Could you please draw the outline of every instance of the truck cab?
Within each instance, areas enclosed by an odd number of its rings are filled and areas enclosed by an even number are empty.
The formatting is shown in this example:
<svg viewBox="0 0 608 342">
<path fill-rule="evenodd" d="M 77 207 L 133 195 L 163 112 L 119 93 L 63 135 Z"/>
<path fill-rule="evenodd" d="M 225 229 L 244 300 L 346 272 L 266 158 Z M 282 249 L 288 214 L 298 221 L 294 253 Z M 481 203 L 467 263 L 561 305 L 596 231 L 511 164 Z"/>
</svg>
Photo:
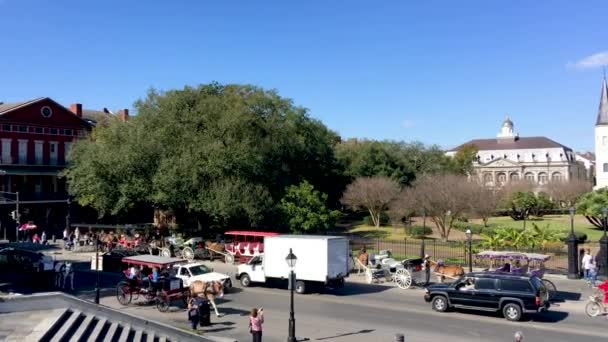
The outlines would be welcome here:
<svg viewBox="0 0 608 342">
<path fill-rule="evenodd" d="M 252 282 L 261 283 L 266 282 L 266 276 L 264 270 L 264 255 L 257 255 L 251 259 L 245 264 L 238 265 L 236 278 L 240 281 L 242 286 L 246 287 L 250 286 Z"/>
</svg>

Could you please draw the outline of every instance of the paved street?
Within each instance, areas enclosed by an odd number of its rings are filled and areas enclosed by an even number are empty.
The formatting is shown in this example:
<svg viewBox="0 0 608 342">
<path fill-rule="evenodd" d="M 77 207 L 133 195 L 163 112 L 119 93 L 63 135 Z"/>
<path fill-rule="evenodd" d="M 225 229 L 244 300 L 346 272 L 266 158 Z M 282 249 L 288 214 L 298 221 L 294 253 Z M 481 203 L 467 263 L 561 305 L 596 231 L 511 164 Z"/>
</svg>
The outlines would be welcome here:
<svg viewBox="0 0 608 342">
<path fill-rule="evenodd" d="M 407 341 L 424 341 L 446 339 L 450 341 L 511 341 L 514 331 L 521 330 L 526 336 L 526 341 L 605 341 L 608 334 L 608 323 L 603 319 L 590 319 L 583 314 L 585 293 L 581 301 L 570 300 L 554 305 L 549 313 L 518 323 L 511 323 L 498 316 L 485 313 L 463 312 L 435 313 L 422 298 L 422 291 L 417 289 L 404 290 L 382 285 L 370 285 L 350 282 L 341 293 L 310 294 L 296 297 L 296 316 L 298 337 L 321 341 L 393 341 L 395 332 L 407 335 Z M 266 312 L 265 341 L 284 341 L 287 331 L 289 294 L 287 290 L 262 287 L 236 288 L 219 304 L 220 312 L 226 315 L 220 318 L 212 317 L 213 326 L 205 329 L 210 335 L 231 337 L 243 341 L 249 340 L 247 315 L 251 307 L 264 307 Z M 170 313 L 160 313 L 155 308 L 142 305 L 132 305 L 125 310 L 140 316 L 184 327 L 187 326 L 185 310 L 175 306 Z M 581 282 L 563 281 L 556 280 L 558 288 L 567 290 L 565 298 L 576 299 L 575 291 L 582 290 L 587 292 Z M 102 304 L 120 309 L 112 290 L 108 289 L 103 293 Z M 212 263 L 216 271 L 229 273 L 234 272 L 234 268 L 221 263 Z M 92 299 L 91 291 L 80 295 Z M 79 280 L 86 280 L 84 275 Z"/>
</svg>

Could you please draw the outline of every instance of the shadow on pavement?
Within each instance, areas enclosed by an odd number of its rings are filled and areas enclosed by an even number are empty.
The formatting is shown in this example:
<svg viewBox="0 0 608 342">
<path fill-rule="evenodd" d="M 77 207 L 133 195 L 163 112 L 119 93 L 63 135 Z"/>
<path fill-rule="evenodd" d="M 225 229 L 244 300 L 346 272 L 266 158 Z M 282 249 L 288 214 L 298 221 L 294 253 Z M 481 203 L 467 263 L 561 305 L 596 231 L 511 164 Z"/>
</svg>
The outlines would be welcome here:
<svg viewBox="0 0 608 342">
<path fill-rule="evenodd" d="M 338 296 L 351 296 L 367 294 L 375 293 L 379 293 L 390 289 L 393 287 L 382 285 L 374 284 L 352 283 L 346 283 L 344 287 L 340 289 L 327 289 L 321 292 L 327 294 L 332 294 Z"/>
<path fill-rule="evenodd" d="M 227 307 L 222 307 L 220 311 L 221 315 L 223 316 L 234 315 L 245 316 L 249 315 L 250 311 L 246 310 L 239 309 Z M 233 324 L 235 324 L 231 322 L 226 322 L 221 324 L 229 324 L 227 323 Z"/>
<path fill-rule="evenodd" d="M 553 311 L 552 312 L 550 308 L 549 311 L 540 313 L 532 314 L 526 314 L 521 318 L 521 322 L 553 323 L 556 323 L 565 320 L 569 315 L 568 313 L 559 311 Z M 501 311 L 495 312 L 489 312 L 472 310 L 464 309 L 453 309 L 451 313 L 464 313 L 474 315 L 484 316 L 489 317 L 494 317 L 505 320 L 505 319 Z"/>
<path fill-rule="evenodd" d="M 365 329 L 356 332 L 346 333 L 332 336 L 319 338 L 314 339 L 318 341 L 321 340 L 325 340 L 337 338 L 346 336 L 362 334 L 370 333 L 376 331 L 373 329 Z"/>
<path fill-rule="evenodd" d="M 557 291 L 556 295 L 552 302 L 558 303 L 562 303 L 566 301 L 579 301 L 581 298 L 581 293 L 573 292 L 561 291 Z"/>
</svg>

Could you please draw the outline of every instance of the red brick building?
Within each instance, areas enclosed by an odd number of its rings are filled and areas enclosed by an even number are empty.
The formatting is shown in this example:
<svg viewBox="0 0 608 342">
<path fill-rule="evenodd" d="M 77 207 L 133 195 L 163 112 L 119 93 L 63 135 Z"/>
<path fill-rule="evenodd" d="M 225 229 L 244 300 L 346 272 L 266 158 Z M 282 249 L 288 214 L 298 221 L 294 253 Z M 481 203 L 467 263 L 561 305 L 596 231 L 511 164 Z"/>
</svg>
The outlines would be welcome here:
<svg viewBox="0 0 608 342">
<path fill-rule="evenodd" d="M 59 176 L 67 162 L 66 158 L 74 141 L 88 136 L 94 126 L 104 119 L 118 118 L 127 121 L 129 111 L 123 110 L 116 116 L 106 109 L 101 111 L 83 110 L 82 104 L 72 104 L 69 109 L 48 98 L 40 98 L 29 101 L 14 103 L 0 103 L 0 192 L 19 192 L 22 221 L 32 220 L 38 225 L 53 231 L 64 228 L 67 211 L 67 195 L 65 179 Z M 11 226 L 14 222 L 7 222 L 8 214 L 15 207 L 11 205 L 1 205 L 0 210 L 0 224 Z M 16 196 L 8 194 L 0 194 L 0 203 L 14 200 Z M 37 201 L 49 201 L 45 203 L 34 203 Z M 55 205 L 52 201 L 58 201 Z"/>
</svg>

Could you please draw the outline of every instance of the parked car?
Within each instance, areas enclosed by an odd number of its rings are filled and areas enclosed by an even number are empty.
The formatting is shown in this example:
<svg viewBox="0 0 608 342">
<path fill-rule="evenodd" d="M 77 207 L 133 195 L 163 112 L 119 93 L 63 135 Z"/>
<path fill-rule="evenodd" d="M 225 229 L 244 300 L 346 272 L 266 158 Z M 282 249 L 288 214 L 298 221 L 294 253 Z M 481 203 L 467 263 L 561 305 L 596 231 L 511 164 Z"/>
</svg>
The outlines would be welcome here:
<svg viewBox="0 0 608 342">
<path fill-rule="evenodd" d="M 39 252 L 10 247 L 0 250 L 0 269 L 21 272 L 54 272 L 54 262 L 52 258 Z"/>
<path fill-rule="evenodd" d="M 189 263 L 187 264 L 179 264 L 173 265 L 173 270 L 177 277 L 183 280 L 184 286 L 190 286 L 191 283 L 195 281 L 201 281 L 205 282 L 212 281 L 222 281 L 225 289 L 230 289 L 232 286 L 232 282 L 229 275 L 216 272 L 201 263 Z"/>
<path fill-rule="evenodd" d="M 443 312 L 451 308 L 459 308 L 495 312 L 501 312 L 508 321 L 519 321 L 524 314 L 536 313 L 547 310 L 550 305 L 545 296 L 546 289 L 539 278 L 526 276 L 507 274 L 499 274 L 487 272 L 469 273 L 450 284 L 437 284 L 429 286 L 425 291 L 424 300 L 430 302 L 433 309 L 439 312 Z"/>
</svg>

